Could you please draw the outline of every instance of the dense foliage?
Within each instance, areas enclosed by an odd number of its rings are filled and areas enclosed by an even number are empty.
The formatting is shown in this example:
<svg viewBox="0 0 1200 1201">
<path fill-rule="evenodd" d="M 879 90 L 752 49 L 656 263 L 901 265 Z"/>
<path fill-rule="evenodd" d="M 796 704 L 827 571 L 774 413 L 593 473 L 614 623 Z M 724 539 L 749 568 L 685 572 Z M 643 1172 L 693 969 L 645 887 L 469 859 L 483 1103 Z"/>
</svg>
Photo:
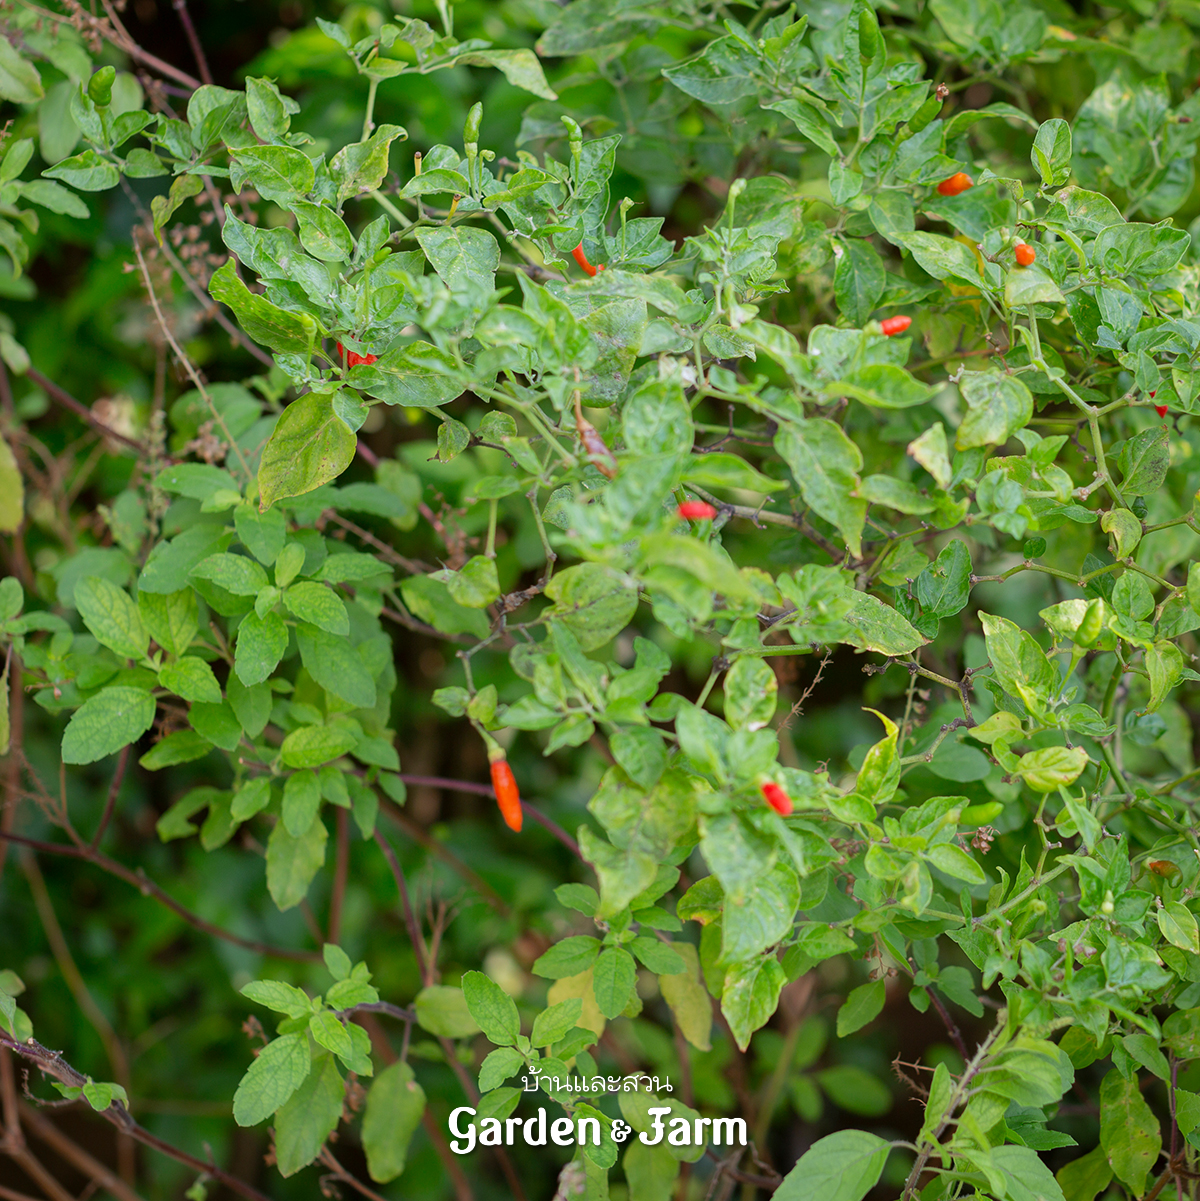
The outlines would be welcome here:
<svg viewBox="0 0 1200 1201">
<path fill-rule="evenodd" d="M 294 2 L 217 84 L 208 60 L 247 6 L 0 2 L 0 295 L 0 636 L 4 644 L 0 1086 L 9 1195 L 301 1197 L 725 1198 L 1082 1201 L 1195 1197 L 1200 1176 L 1200 789 L 1192 729 L 1200 607 L 1200 277 L 1196 4 L 963 0 L 728 4 L 713 0 L 354 4 L 308 23 Z M 530 1145 L 538 1104 L 596 1139 Z"/>
</svg>

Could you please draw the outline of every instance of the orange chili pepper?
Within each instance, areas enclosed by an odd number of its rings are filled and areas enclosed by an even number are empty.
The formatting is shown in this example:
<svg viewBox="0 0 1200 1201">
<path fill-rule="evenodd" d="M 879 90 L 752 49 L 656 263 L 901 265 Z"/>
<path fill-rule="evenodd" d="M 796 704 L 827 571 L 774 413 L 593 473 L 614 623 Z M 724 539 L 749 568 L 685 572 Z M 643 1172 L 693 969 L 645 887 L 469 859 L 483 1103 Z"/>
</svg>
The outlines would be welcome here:
<svg viewBox="0 0 1200 1201">
<path fill-rule="evenodd" d="M 518 787 L 513 772 L 501 750 L 498 758 L 491 758 L 490 773 L 497 802 L 504 821 L 509 828 L 515 832 L 521 832 L 523 816 Z"/>
</svg>

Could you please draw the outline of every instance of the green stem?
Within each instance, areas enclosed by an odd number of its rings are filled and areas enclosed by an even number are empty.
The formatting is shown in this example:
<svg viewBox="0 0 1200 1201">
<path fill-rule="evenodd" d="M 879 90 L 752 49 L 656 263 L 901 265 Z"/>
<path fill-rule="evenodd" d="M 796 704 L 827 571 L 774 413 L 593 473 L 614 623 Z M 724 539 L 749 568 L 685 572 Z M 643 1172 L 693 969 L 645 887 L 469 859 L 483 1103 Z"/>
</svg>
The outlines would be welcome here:
<svg viewBox="0 0 1200 1201">
<path fill-rule="evenodd" d="M 497 524 L 498 500 L 494 498 L 489 501 L 489 514 L 487 538 L 485 552 L 485 556 L 490 559 L 495 559 L 495 540 Z"/>
<path fill-rule="evenodd" d="M 377 77 L 372 76 L 369 80 L 369 87 L 362 131 L 361 140 L 366 141 L 370 136 L 374 127 L 373 114 L 379 81 Z"/>
</svg>

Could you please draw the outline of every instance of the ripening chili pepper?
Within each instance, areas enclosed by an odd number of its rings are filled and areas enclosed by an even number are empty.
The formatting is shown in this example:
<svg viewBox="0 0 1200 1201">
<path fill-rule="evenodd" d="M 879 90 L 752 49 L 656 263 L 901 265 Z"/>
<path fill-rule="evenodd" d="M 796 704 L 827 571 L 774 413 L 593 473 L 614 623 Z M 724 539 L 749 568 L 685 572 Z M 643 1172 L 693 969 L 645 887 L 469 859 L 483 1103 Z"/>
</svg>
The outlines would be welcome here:
<svg viewBox="0 0 1200 1201">
<path fill-rule="evenodd" d="M 717 509 L 708 503 L 700 501 L 688 501 L 679 505 L 677 510 L 678 516 L 684 519 L 696 521 L 703 520 L 710 520 L 717 516 Z"/>
<path fill-rule="evenodd" d="M 958 172 L 947 179 L 938 184 L 937 189 L 938 193 L 944 196 L 950 197 L 958 195 L 973 186 L 973 179 L 964 172 Z"/>
<path fill-rule="evenodd" d="M 588 260 L 584 251 L 582 242 L 571 252 L 577 263 L 586 274 L 593 277 L 596 275 L 598 270 L 604 270 L 603 265 L 593 266 Z"/>
<path fill-rule="evenodd" d="M 506 825 L 515 832 L 521 832 L 523 817 L 519 792 L 512 770 L 501 749 L 497 748 L 493 751 L 489 751 L 490 771 L 494 791 L 499 808 Z"/>
<path fill-rule="evenodd" d="M 574 395 L 577 432 L 587 454 L 589 461 L 605 476 L 610 480 L 615 478 L 617 473 L 617 463 L 615 457 L 600 434 L 583 415 L 581 403 L 581 392 L 577 390 Z"/>
<path fill-rule="evenodd" d="M 345 361 L 348 367 L 352 368 L 359 365 L 369 365 L 377 362 L 377 356 L 373 354 L 361 354 L 351 351 L 347 352 L 339 340 L 336 344 L 338 358 Z"/>
<path fill-rule="evenodd" d="M 766 782 L 761 785 L 761 791 L 764 798 L 771 807 L 782 816 L 789 816 L 793 811 L 793 803 L 791 799 L 781 786 L 773 782 Z"/>
<path fill-rule="evenodd" d="M 912 325 L 912 318 L 906 315 L 900 315 L 884 319 L 880 324 L 881 332 L 886 336 L 890 337 L 904 332 Z"/>
<path fill-rule="evenodd" d="M 1156 412 L 1160 418 L 1165 418 L 1168 412 L 1168 406 L 1164 405 L 1155 405 L 1154 407 Z"/>
<path fill-rule="evenodd" d="M 1156 875 L 1165 878 L 1177 874 L 1180 870 L 1176 864 L 1170 861 L 1162 860 L 1148 861 L 1147 866 L 1150 871 Z"/>
<path fill-rule="evenodd" d="M 1022 267 L 1027 267 L 1033 264 L 1036 258 L 1036 252 L 1033 247 L 1023 242 L 1017 242 L 1014 248 L 1015 259 L 1018 265 Z"/>
</svg>

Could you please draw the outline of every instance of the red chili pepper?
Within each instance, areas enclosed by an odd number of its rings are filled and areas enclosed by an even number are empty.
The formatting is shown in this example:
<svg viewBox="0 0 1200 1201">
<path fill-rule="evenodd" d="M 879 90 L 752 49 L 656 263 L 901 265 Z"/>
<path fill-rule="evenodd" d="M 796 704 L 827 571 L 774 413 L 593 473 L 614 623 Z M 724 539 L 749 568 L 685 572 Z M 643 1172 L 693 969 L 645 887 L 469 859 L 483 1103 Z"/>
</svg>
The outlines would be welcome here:
<svg viewBox="0 0 1200 1201">
<path fill-rule="evenodd" d="M 679 505 L 677 511 L 679 517 L 690 521 L 711 520 L 717 516 L 717 509 L 708 503 L 700 501 L 688 501 Z"/>
<path fill-rule="evenodd" d="M 958 172 L 947 179 L 938 184 L 937 189 L 938 193 L 944 196 L 950 197 L 958 195 L 973 186 L 973 179 L 964 172 Z"/>
<path fill-rule="evenodd" d="M 1015 259 L 1019 266 L 1026 267 L 1032 265 L 1036 258 L 1036 252 L 1034 248 L 1027 244 L 1019 241 L 1014 247 Z"/>
<path fill-rule="evenodd" d="M 881 332 L 886 336 L 890 337 L 905 332 L 912 324 L 912 318 L 906 315 L 900 315 L 885 319 L 880 324 Z"/>
<path fill-rule="evenodd" d="M 511 767 L 500 751 L 500 757 L 493 759 L 490 764 L 490 772 L 496 799 L 504 821 L 509 828 L 515 832 L 521 832 L 523 816 L 518 788 Z"/>
<path fill-rule="evenodd" d="M 1160 418 L 1165 418 L 1168 412 L 1168 406 L 1164 405 L 1155 405 L 1154 407 L 1156 412 Z"/>
<path fill-rule="evenodd" d="M 582 243 L 571 252 L 580 268 L 588 275 L 594 277 L 598 270 L 604 270 L 603 265 L 593 266 L 587 258 Z"/>
<path fill-rule="evenodd" d="M 338 358 L 344 360 L 350 369 L 358 365 L 369 365 L 377 362 L 377 356 L 369 353 L 361 355 L 352 351 L 347 352 L 339 340 L 336 344 Z"/>
<path fill-rule="evenodd" d="M 793 803 L 791 799 L 781 786 L 773 782 L 766 782 L 761 785 L 761 792 L 768 804 L 778 813 L 782 816 L 789 816 L 793 811 Z"/>
</svg>

